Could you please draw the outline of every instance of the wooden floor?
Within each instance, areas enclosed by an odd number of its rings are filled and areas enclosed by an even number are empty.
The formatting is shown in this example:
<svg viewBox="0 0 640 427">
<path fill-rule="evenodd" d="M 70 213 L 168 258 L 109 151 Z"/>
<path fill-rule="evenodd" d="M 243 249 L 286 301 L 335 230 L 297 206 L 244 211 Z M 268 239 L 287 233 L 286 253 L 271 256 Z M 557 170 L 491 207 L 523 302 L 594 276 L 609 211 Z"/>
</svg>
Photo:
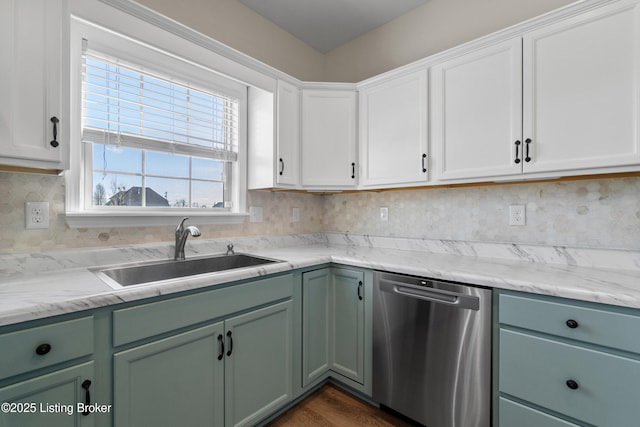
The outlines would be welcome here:
<svg viewBox="0 0 640 427">
<path fill-rule="evenodd" d="M 347 427 L 369 426 L 374 427 L 407 427 L 417 425 L 398 418 L 349 394 L 332 384 L 326 384 L 304 400 L 267 425 L 269 427 L 296 427 L 300 426 Z"/>
</svg>

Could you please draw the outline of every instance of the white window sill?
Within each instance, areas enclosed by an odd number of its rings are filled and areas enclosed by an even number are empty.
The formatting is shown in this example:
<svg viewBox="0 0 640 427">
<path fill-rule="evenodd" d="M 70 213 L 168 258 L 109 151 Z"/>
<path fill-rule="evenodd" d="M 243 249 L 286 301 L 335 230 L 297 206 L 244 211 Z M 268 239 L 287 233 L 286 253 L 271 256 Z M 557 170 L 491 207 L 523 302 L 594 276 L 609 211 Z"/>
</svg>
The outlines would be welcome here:
<svg viewBox="0 0 640 427">
<path fill-rule="evenodd" d="M 244 222 L 249 215 L 246 213 L 237 213 L 223 212 L 219 213 L 203 212 L 199 212 L 196 210 L 181 210 L 173 209 L 168 211 L 142 212 L 125 211 L 111 212 L 106 212 L 102 211 L 98 212 L 85 211 L 79 212 L 65 212 L 65 221 L 70 228 L 127 227 L 157 226 L 172 225 L 177 226 L 181 219 L 185 217 L 190 217 L 189 223 L 193 225 L 218 224 L 239 224 Z"/>
</svg>

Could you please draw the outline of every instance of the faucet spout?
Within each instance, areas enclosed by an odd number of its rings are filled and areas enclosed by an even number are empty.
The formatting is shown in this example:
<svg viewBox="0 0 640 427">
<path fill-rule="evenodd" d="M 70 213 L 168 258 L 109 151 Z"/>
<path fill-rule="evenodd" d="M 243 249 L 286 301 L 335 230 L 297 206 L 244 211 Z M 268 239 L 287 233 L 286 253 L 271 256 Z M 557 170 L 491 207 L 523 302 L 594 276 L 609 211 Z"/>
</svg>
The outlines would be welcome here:
<svg viewBox="0 0 640 427">
<path fill-rule="evenodd" d="M 175 245 L 174 260 L 185 260 L 185 255 L 184 250 L 187 239 L 189 235 L 196 237 L 200 236 L 201 234 L 200 230 L 194 226 L 190 226 L 184 227 L 184 222 L 189 218 L 185 216 L 180 222 L 176 229 L 175 234 Z"/>
</svg>

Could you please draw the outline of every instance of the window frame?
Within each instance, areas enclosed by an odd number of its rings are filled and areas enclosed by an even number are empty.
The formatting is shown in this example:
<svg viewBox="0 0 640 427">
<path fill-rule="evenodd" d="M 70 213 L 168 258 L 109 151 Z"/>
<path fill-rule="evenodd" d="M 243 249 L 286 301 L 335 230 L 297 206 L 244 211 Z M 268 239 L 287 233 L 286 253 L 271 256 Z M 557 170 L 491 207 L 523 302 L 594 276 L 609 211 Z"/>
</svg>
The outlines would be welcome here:
<svg viewBox="0 0 640 427">
<path fill-rule="evenodd" d="M 66 222 L 71 228 L 84 227 L 169 225 L 176 224 L 179 219 L 186 216 L 191 217 L 193 222 L 202 224 L 213 223 L 242 223 L 246 217 L 247 167 L 247 85 L 215 71 L 206 61 L 198 61 L 202 58 L 194 54 L 194 43 L 171 34 L 172 40 L 183 55 L 178 55 L 152 45 L 144 40 L 136 39 L 113 31 L 96 24 L 72 16 L 71 22 L 70 59 L 70 90 L 71 102 L 70 133 L 71 159 L 70 168 L 66 173 Z M 85 44 L 88 39 L 89 49 L 152 70 L 159 70 L 168 76 L 178 76 L 177 80 L 186 81 L 205 90 L 221 93 L 238 99 L 238 156 L 233 170 L 232 207 L 228 210 L 217 211 L 208 209 L 188 208 L 118 207 L 91 206 L 93 189 L 86 185 L 85 172 L 91 170 L 90 160 L 85 154 L 85 144 L 82 140 L 81 130 L 82 122 L 82 55 Z"/>
</svg>

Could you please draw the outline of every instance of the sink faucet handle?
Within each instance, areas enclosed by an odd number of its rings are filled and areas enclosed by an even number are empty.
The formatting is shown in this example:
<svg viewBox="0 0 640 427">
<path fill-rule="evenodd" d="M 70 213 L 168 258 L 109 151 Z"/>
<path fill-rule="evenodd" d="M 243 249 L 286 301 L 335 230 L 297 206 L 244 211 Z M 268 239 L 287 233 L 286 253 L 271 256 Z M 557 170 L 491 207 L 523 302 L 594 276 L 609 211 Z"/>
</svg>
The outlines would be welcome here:
<svg viewBox="0 0 640 427">
<path fill-rule="evenodd" d="M 233 254 L 235 254 L 234 249 L 234 245 L 230 243 L 227 246 L 227 250 L 226 255 Z"/>
<path fill-rule="evenodd" d="M 182 232 L 184 229 L 184 222 L 190 218 L 188 217 L 184 217 L 179 223 L 176 229 L 176 232 Z"/>
</svg>

